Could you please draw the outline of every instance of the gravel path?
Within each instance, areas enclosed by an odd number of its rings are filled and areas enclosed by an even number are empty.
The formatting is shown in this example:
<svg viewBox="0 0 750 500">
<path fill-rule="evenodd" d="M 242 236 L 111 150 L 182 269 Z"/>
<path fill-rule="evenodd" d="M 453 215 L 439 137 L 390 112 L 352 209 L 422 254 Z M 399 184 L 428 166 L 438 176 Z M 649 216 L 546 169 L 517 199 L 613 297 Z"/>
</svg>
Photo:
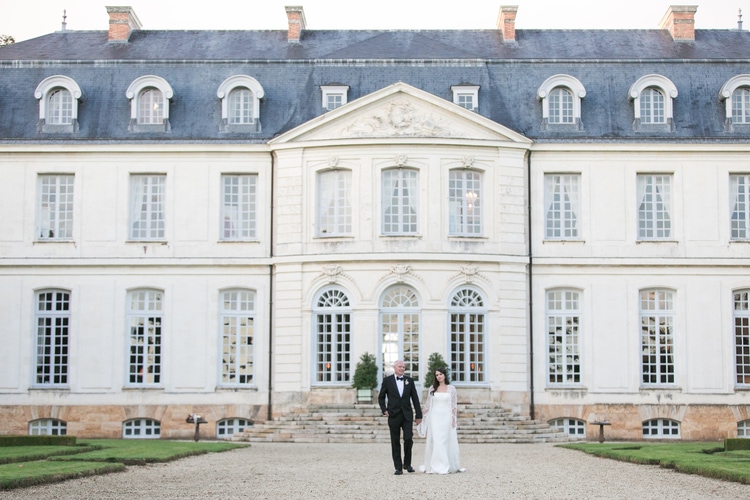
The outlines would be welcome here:
<svg viewBox="0 0 750 500">
<path fill-rule="evenodd" d="M 194 499 L 198 498 L 309 499 L 434 499 L 449 500 L 472 499 L 660 499 L 731 499 L 750 498 L 750 486 L 692 476 L 653 466 L 634 465 L 600 458 L 544 444 L 520 445 L 461 444 L 462 465 L 467 472 L 442 476 L 417 473 L 393 476 L 389 444 L 281 444 L 261 443 L 243 449 L 188 458 L 165 464 L 128 467 L 125 472 L 74 480 L 51 485 L 0 492 L 0 498 L 27 499 Z M 423 443 L 417 442 L 414 449 L 415 467 L 421 462 Z"/>
</svg>

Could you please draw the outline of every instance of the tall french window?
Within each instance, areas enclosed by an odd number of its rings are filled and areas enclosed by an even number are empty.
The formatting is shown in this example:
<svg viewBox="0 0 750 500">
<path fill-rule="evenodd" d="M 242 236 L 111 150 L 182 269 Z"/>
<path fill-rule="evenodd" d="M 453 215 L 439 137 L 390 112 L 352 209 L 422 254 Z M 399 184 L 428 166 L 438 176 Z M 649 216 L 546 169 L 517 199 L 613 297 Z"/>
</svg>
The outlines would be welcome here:
<svg viewBox="0 0 750 500">
<path fill-rule="evenodd" d="M 461 170 L 451 170 L 449 174 L 449 235 L 454 236 L 481 236 L 482 232 L 481 202 L 482 198 L 482 175 L 478 172 L 463 169 Z"/>
<path fill-rule="evenodd" d="M 735 346 L 735 359 L 736 383 L 740 385 L 750 385 L 750 290 L 745 289 L 734 292 L 733 297 L 733 314 Z"/>
<path fill-rule="evenodd" d="M 37 233 L 40 240 L 70 240 L 73 236 L 74 175 L 40 175 L 38 179 L 38 228 Z"/>
<path fill-rule="evenodd" d="M 750 240 L 750 175 L 744 174 L 738 174 L 736 175 L 730 175 L 730 212 L 731 216 L 730 221 L 731 240 Z"/>
<path fill-rule="evenodd" d="M 544 194 L 546 211 L 545 222 L 545 239 L 576 239 L 580 238 L 579 227 L 579 194 L 580 174 L 546 174 L 544 178 L 545 186 Z"/>
<path fill-rule="evenodd" d="M 576 385 L 581 383 L 581 379 L 580 298 L 579 292 L 565 289 L 547 291 L 547 322 L 548 382 L 552 385 Z"/>
<path fill-rule="evenodd" d="M 131 225 L 130 240 L 163 240 L 165 236 L 165 193 L 166 175 L 131 175 L 131 194 L 130 217 Z"/>
<path fill-rule="evenodd" d="M 221 239 L 227 241 L 241 241 L 254 240 L 256 236 L 257 204 L 257 175 L 251 174 L 241 175 L 222 175 L 222 228 Z"/>
<path fill-rule="evenodd" d="M 645 290 L 640 292 L 640 313 L 641 335 L 642 365 L 642 385 L 667 385 L 675 383 L 674 342 L 673 334 L 674 312 L 673 292 L 668 290 Z"/>
<path fill-rule="evenodd" d="M 163 299 L 162 292 L 154 290 L 137 290 L 129 292 L 127 316 L 129 331 L 128 383 L 134 385 L 157 385 L 161 383 L 162 356 L 162 337 Z"/>
<path fill-rule="evenodd" d="M 221 385 L 245 385 L 253 384 L 255 307 L 255 292 L 248 290 L 229 290 L 221 293 L 220 312 L 221 330 L 221 354 L 222 358 L 221 369 Z"/>
<path fill-rule="evenodd" d="M 316 300 L 314 309 L 315 333 L 315 382 L 319 384 L 337 384 L 348 383 L 350 379 L 352 329 L 351 316 L 351 308 L 348 296 L 342 289 L 332 288 L 322 292 Z"/>
<path fill-rule="evenodd" d="M 485 344 L 486 336 L 485 312 L 484 300 L 478 291 L 471 288 L 462 288 L 455 293 L 451 300 L 449 309 L 450 325 L 450 342 L 451 376 L 455 382 L 480 383 L 486 381 L 486 348 Z"/>
<path fill-rule="evenodd" d="M 383 374 L 391 370 L 394 362 L 399 359 L 403 360 L 405 367 L 405 374 L 417 381 L 421 380 L 419 363 L 420 329 L 420 308 L 418 296 L 411 287 L 400 285 L 388 288 L 382 297 L 380 311 L 380 343 L 382 364 L 381 368 Z"/>
<path fill-rule="evenodd" d="M 36 344 L 36 364 L 35 385 L 66 385 L 68 381 L 68 371 L 70 331 L 70 292 L 61 290 L 46 290 L 38 293 L 36 297 L 36 323 L 37 327 Z"/>
<path fill-rule="evenodd" d="M 638 240 L 668 240 L 671 236 L 671 186 L 672 176 L 667 174 L 638 174 L 637 179 L 638 221 Z"/>
<path fill-rule="evenodd" d="M 418 190 L 417 171 L 399 168 L 383 171 L 382 177 L 383 235 L 408 235 L 417 233 Z"/>
</svg>

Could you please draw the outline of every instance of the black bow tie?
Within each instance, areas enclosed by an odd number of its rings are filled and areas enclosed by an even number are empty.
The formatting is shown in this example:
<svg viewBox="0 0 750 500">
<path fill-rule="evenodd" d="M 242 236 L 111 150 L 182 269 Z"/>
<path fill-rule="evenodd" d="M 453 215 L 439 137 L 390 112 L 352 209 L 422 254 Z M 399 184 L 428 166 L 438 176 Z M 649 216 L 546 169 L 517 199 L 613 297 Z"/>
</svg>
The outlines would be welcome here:
<svg viewBox="0 0 750 500">
<path fill-rule="evenodd" d="M 397 380 L 403 381 L 404 379 L 404 377 L 397 377 Z"/>
</svg>

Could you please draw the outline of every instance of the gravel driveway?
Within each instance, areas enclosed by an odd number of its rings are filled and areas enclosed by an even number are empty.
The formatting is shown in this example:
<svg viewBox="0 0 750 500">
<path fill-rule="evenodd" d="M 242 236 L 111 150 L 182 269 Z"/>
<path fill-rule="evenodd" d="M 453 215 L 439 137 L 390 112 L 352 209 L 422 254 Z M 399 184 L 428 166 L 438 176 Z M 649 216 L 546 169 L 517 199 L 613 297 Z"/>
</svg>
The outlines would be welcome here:
<svg viewBox="0 0 750 500">
<path fill-rule="evenodd" d="M 188 458 L 165 464 L 128 467 L 125 472 L 68 481 L 51 485 L 0 492 L 0 498 L 27 499 L 185 499 L 189 498 L 317 499 L 333 500 L 346 499 L 439 499 L 443 500 L 519 498 L 530 499 L 701 499 L 716 498 L 731 499 L 750 498 L 750 486 L 692 476 L 653 466 L 634 465 L 595 457 L 545 444 L 461 444 L 462 466 L 468 470 L 464 473 L 441 476 L 416 473 L 393 476 L 389 444 L 283 444 L 261 443 L 243 449 Z M 424 443 L 416 441 L 414 449 L 415 466 L 420 465 Z"/>
</svg>

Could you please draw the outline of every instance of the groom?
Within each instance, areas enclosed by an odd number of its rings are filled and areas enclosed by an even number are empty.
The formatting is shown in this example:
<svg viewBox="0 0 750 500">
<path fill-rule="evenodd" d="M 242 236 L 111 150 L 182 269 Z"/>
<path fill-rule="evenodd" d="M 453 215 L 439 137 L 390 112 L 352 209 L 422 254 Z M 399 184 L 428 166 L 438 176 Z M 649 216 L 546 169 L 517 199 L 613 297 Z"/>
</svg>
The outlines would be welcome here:
<svg viewBox="0 0 750 500">
<path fill-rule="evenodd" d="M 401 359 L 393 363 L 394 374 L 383 378 L 378 400 L 382 412 L 388 419 L 393 460 L 395 468 L 395 475 L 402 475 L 404 467 L 410 473 L 415 471 L 411 464 L 413 440 L 413 424 L 414 416 L 412 408 L 413 403 L 416 416 L 416 424 L 420 423 L 422 419 L 422 414 L 416 387 L 412 378 L 404 377 L 405 365 Z M 404 453 L 403 463 L 401 457 L 400 433 L 403 429 Z"/>
</svg>

